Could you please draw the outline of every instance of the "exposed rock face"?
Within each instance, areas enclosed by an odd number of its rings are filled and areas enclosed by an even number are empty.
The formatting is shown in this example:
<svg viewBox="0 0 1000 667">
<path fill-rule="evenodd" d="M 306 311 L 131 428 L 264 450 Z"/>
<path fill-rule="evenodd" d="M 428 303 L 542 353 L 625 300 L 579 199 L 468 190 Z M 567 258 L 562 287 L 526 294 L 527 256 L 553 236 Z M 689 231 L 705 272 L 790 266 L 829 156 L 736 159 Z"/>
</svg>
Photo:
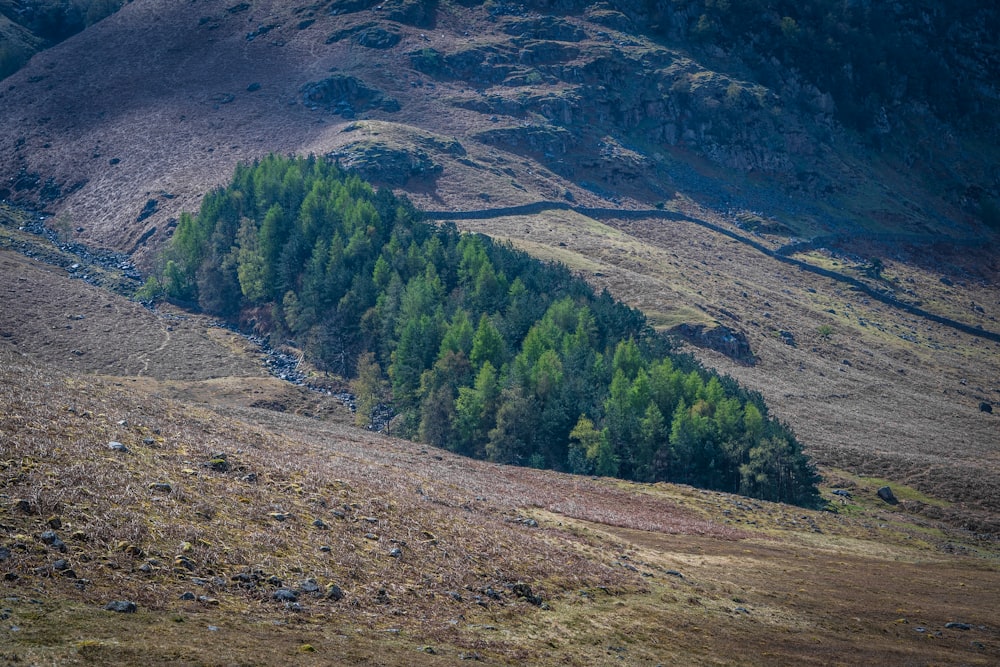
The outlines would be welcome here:
<svg viewBox="0 0 1000 667">
<path fill-rule="evenodd" d="M 892 490 L 889 486 L 883 486 L 877 490 L 877 496 L 885 502 L 893 505 L 898 504 L 898 501 L 894 494 Z"/>
<path fill-rule="evenodd" d="M 575 139 L 571 132 L 563 128 L 550 125 L 530 125 L 520 127 L 491 129 L 478 133 L 477 138 L 485 143 L 500 146 L 518 152 L 531 152 L 550 155 L 564 155 L 575 145 Z"/>
<path fill-rule="evenodd" d="M 391 48 L 400 42 L 401 37 L 399 33 L 387 30 L 377 27 L 372 27 L 363 30 L 356 34 L 354 39 L 357 44 L 370 48 L 379 49 L 386 49 Z"/>
<path fill-rule="evenodd" d="M 586 38 L 587 34 L 582 28 L 557 17 L 549 15 L 534 19 L 515 21 L 506 24 L 504 30 L 508 35 L 525 37 L 534 39 L 551 40 L 566 42 L 579 42 Z"/>
<path fill-rule="evenodd" d="M 304 105 L 314 109 L 322 109 L 346 117 L 352 117 L 357 113 L 375 109 L 391 112 L 399 111 L 400 105 L 395 99 L 384 95 L 381 91 L 369 87 L 357 78 L 341 74 L 335 74 L 320 81 L 307 83 L 301 89 Z"/>
<path fill-rule="evenodd" d="M 695 325 L 684 323 L 671 329 L 670 332 L 697 346 L 714 350 L 746 366 L 752 366 L 757 362 L 744 333 L 720 325 L 710 328 L 703 325 Z"/>
<path fill-rule="evenodd" d="M 339 30 L 331 35 L 326 39 L 326 44 L 333 44 L 349 37 L 357 44 L 369 48 L 382 50 L 394 47 L 401 39 L 401 33 L 396 29 L 389 27 L 383 27 L 371 22 Z"/>
<path fill-rule="evenodd" d="M 442 172 L 442 167 L 423 149 L 416 147 L 409 148 L 391 147 L 383 143 L 364 141 L 350 144 L 328 156 L 336 160 L 344 167 L 358 171 L 364 178 L 396 186 L 404 186 L 411 178 L 432 177 Z"/>
</svg>

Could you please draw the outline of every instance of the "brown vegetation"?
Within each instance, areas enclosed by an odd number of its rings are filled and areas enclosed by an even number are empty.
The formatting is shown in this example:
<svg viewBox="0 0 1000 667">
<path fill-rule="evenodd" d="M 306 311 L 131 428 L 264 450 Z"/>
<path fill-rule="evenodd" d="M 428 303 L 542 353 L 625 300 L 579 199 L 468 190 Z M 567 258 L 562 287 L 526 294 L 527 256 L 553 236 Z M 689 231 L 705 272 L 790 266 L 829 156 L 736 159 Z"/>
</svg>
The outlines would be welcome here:
<svg viewBox="0 0 1000 667">
<path fill-rule="evenodd" d="M 330 402 L 318 420 L 259 372 L 256 353 L 192 316 L 166 344 L 155 314 L 45 266 L 3 251 L 5 336 L 0 345 L 0 435 L 3 439 L 0 571 L 6 579 L 9 636 L 3 657 L 24 662 L 140 660 L 148 664 L 264 664 L 291 660 L 367 664 L 377 655 L 385 664 L 447 664 L 466 656 L 503 664 L 703 663 L 760 664 L 930 660 L 986 665 L 1000 653 L 1000 639 L 987 614 L 1000 586 L 994 566 L 995 544 L 907 511 L 918 504 L 946 510 L 949 504 L 896 486 L 902 505 L 890 508 L 874 496 L 874 482 L 843 473 L 831 481 L 855 494 L 834 513 L 810 511 L 683 487 L 639 485 L 492 465 L 351 428 L 347 411 Z M 62 324 L 66 304 L 94 326 L 109 303 L 122 330 L 98 330 L 104 346 L 150 362 L 141 376 L 123 376 L 116 361 L 83 354 L 103 377 L 55 367 L 67 353 L 63 332 L 33 323 L 14 295 L 28 284 L 53 301 L 26 300 L 42 320 Z M 209 358 L 219 354 L 216 368 L 245 369 L 242 379 L 174 378 L 187 359 Z M 271 598 L 279 586 L 303 590 L 314 579 L 321 595 L 299 592 L 297 608 Z M 119 616 L 100 608 L 113 600 L 135 601 L 139 613 Z M 285 413 L 251 407 L 261 402 L 285 405 Z M 341 587 L 341 600 L 324 597 L 330 583 Z M 121 442 L 129 452 L 109 450 L 109 442 Z M 25 329 L 41 338 L 28 347 Z M 970 631 L 944 625 L 968 622 Z M 66 550 L 44 534 L 52 530 Z"/>
<path fill-rule="evenodd" d="M 748 246 L 689 224 L 655 219 L 594 220 L 568 211 L 460 222 L 567 265 L 649 315 L 655 326 L 720 323 L 746 334 L 758 363 L 748 368 L 706 349 L 692 353 L 764 395 L 774 414 L 790 423 L 826 477 L 823 491 L 836 513 L 807 511 L 677 486 L 647 486 L 493 466 L 352 428 L 353 417 L 337 400 L 268 377 L 253 345 L 200 317 L 169 308 L 154 312 L 67 275 L 72 259 L 13 226 L 0 227 L 0 245 L 60 259 L 52 266 L 0 249 L 0 624 L 0 663 L 451 664 L 474 656 L 496 664 L 997 664 L 1000 645 L 994 610 L 1000 591 L 998 570 L 1000 346 L 867 299 L 838 283 L 777 264 Z M 828 234 L 848 213 L 872 232 L 942 232 L 942 220 L 963 219 L 978 192 L 925 187 L 964 145 L 928 124 L 934 139 L 912 154 L 872 156 L 844 136 L 835 155 L 792 137 L 826 172 L 805 175 L 804 198 L 792 200 L 757 176 L 736 177 L 686 143 L 647 154 L 609 137 L 579 146 L 537 114 L 576 104 L 564 88 L 538 85 L 529 66 L 508 82 L 482 86 L 419 73 L 404 54 L 430 47 L 446 54 L 509 45 L 508 22 L 448 1 L 435 25 L 392 24 L 399 46 L 377 51 L 348 36 L 326 43 L 333 31 L 384 22 L 374 10 L 306 22 L 289 3 L 202 2 L 197 13 L 178 3 L 143 0 L 33 60 L 0 89 L 1 191 L 46 208 L 62 236 L 129 252 L 140 262 L 165 241 L 180 210 L 195 211 L 205 191 L 228 180 L 236 163 L 271 153 L 339 153 L 362 166 L 405 158 L 409 172 L 386 175 L 425 209 L 476 209 L 546 200 L 628 208 L 671 207 L 777 249 L 798 235 Z M 796 255 L 959 321 L 1000 331 L 1000 268 L 990 248 L 911 247 L 861 240 L 842 250 L 818 249 Z M 333 67 L 399 100 L 399 112 L 374 110 L 351 119 L 306 107 L 300 87 L 326 78 Z M 644 37 L 618 34 L 619 13 L 596 11 L 552 28 L 583 26 L 586 37 L 558 50 L 570 69 L 608 48 L 597 27 L 640 63 L 659 47 Z M 255 571 L 298 589 L 308 579 L 341 587 L 342 600 L 299 594 L 300 611 L 273 599 L 274 582 L 245 587 L 232 577 Z M 731 80 L 683 57 L 672 70 L 707 95 Z M 107 601 L 138 602 L 136 615 L 101 611 Z M 813 208 L 812 182 L 832 184 L 831 198 Z M 901 503 L 889 507 L 874 494 L 890 483 Z M 711 210 L 729 199 L 762 212 Z M 996 144 L 974 148 L 988 162 Z M 382 2 L 393 11 L 415 2 Z"/>
</svg>

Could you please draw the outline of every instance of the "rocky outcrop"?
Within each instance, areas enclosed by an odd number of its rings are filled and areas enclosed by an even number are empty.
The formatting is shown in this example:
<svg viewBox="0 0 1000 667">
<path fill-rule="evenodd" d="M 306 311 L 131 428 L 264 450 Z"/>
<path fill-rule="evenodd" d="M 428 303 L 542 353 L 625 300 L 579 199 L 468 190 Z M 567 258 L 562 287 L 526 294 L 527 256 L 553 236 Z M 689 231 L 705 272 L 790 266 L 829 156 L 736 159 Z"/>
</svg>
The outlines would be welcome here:
<svg viewBox="0 0 1000 667">
<path fill-rule="evenodd" d="M 386 49 L 391 48 L 400 42 L 402 35 L 398 30 L 388 26 L 382 26 L 372 23 L 367 23 L 343 29 L 331 34 L 326 40 L 327 44 L 335 43 L 347 38 L 351 38 L 353 42 L 361 46 L 374 49 Z"/>
<path fill-rule="evenodd" d="M 668 331 L 696 346 L 714 350 L 739 363 L 746 366 L 754 366 L 756 360 L 745 334 L 739 331 L 732 330 L 725 326 L 721 325 L 710 327 L 700 324 L 693 324 L 683 323 L 673 328 Z"/>
<path fill-rule="evenodd" d="M 432 158 L 424 149 L 416 147 L 393 147 L 384 143 L 369 141 L 362 141 L 349 144 L 327 156 L 335 160 L 345 167 L 357 171 L 366 179 L 392 186 L 404 186 L 411 178 L 432 177 L 442 172 L 443 167 Z"/>
<path fill-rule="evenodd" d="M 357 78 L 342 74 L 335 74 L 320 81 L 307 83 L 301 89 L 303 104 L 315 110 L 325 110 L 349 119 L 358 113 L 375 109 L 390 112 L 399 111 L 400 105 L 394 98 L 387 96 L 381 91 L 369 87 Z"/>
<path fill-rule="evenodd" d="M 568 42 L 579 42 L 587 38 L 587 33 L 579 26 L 557 17 L 549 15 L 538 18 L 508 22 L 503 29 L 506 34 L 517 37 L 524 37 L 532 39 L 549 40 Z"/>
<path fill-rule="evenodd" d="M 576 140 L 570 131 L 554 125 L 529 125 L 526 126 L 499 128 L 482 131 L 476 135 L 477 139 L 487 144 L 503 147 L 517 153 L 532 152 L 551 156 L 564 155 L 576 144 Z"/>
</svg>

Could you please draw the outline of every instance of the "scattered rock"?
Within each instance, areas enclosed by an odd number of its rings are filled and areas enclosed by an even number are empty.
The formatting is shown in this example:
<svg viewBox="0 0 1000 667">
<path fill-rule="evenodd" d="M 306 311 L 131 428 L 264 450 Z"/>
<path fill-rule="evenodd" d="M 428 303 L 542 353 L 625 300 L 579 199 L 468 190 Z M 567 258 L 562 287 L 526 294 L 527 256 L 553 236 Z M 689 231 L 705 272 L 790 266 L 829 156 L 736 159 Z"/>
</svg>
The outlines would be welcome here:
<svg viewBox="0 0 1000 667">
<path fill-rule="evenodd" d="M 345 595 L 342 589 L 338 585 L 330 583 L 326 588 L 325 598 L 335 601 L 339 601 L 343 599 Z"/>
<path fill-rule="evenodd" d="M 168 493 L 172 492 L 172 484 L 165 482 L 160 482 L 158 483 L 152 483 L 148 486 L 150 490 L 159 492 Z"/>
<path fill-rule="evenodd" d="M 185 601 L 192 601 L 196 599 L 196 597 L 194 593 L 190 591 L 186 591 L 180 595 L 179 599 Z"/>
<path fill-rule="evenodd" d="M 103 608 L 106 610 L 121 613 L 134 613 L 137 611 L 137 607 L 136 603 L 129 601 L 111 601 Z"/>
<path fill-rule="evenodd" d="M 306 594 L 310 594 L 319 593 L 320 587 L 315 580 L 310 578 L 300 582 L 298 590 L 302 593 Z"/>
<path fill-rule="evenodd" d="M 287 514 L 280 512 L 273 512 L 268 515 L 274 520 L 280 522 L 284 522 L 288 518 Z"/>
<path fill-rule="evenodd" d="M 146 203 L 136 219 L 136 222 L 141 222 L 155 214 L 158 210 L 158 201 L 155 199 L 149 199 Z"/>
<path fill-rule="evenodd" d="M 401 558 L 402 554 L 402 552 L 400 548 L 396 547 L 392 549 L 391 549 L 388 555 L 391 557 L 396 558 Z"/>
<path fill-rule="evenodd" d="M 247 41 L 252 41 L 258 37 L 266 34 L 276 28 L 281 27 L 277 24 L 262 24 L 254 31 L 247 33 L 246 38 Z"/>
<path fill-rule="evenodd" d="M 488 598 L 492 600 L 499 601 L 502 599 L 502 595 L 490 586 L 485 588 L 478 591 Z"/>
<path fill-rule="evenodd" d="M 293 590 L 285 588 L 281 588 L 272 593 L 272 599 L 283 602 L 296 602 L 298 598 L 298 594 Z"/>
<path fill-rule="evenodd" d="M 122 443 L 116 441 L 112 441 L 107 444 L 109 450 L 125 453 L 129 452 L 128 448 Z"/>
<path fill-rule="evenodd" d="M 259 571 L 247 571 L 238 573 L 230 577 L 231 581 L 236 582 L 240 588 L 249 589 L 256 588 L 258 584 L 263 578 L 263 572 Z"/>
<path fill-rule="evenodd" d="M 971 624 L 959 622 L 949 622 L 945 624 L 945 629 L 955 629 L 965 631 L 971 630 L 973 626 Z"/>
<path fill-rule="evenodd" d="M 979 411 L 992 414 L 993 410 L 991 403 L 984 401 L 979 403 Z"/>
<path fill-rule="evenodd" d="M 182 555 L 175 556 L 174 563 L 175 567 L 179 569 L 182 568 L 188 571 L 194 571 L 196 567 L 195 563 L 191 559 L 186 556 Z"/>
<path fill-rule="evenodd" d="M 60 517 L 56 516 L 52 516 L 45 522 L 51 529 L 58 530 L 62 528 L 62 523 Z"/>
<path fill-rule="evenodd" d="M 212 454 L 209 461 L 205 465 L 211 469 L 218 472 L 227 472 L 230 467 L 227 455 L 221 452 Z"/>
<path fill-rule="evenodd" d="M 877 490 L 877 496 L 885 502 L 894 505 L 899 503 L 893 492 L 889 486 L 883 486 Z"/>
<path fill-rule="evenodd" d="M 533 594 L 531 587 L 527 583 L 520 582 L 513 585 L 511 590 L 514 595 L 525 600 L 531 604 L 537 606 L 541 606 L 543 602 L 543 598 L 541 596 Z"/>
<path fill-rule="evenodd" d="M 326 530 L 330 528 L 322 519 L 316 518 L 312 523 L 313 526 L 321 530 Z"/>
<path fill-rule="evenodd" d="M 53 530 L 45 530 L 40 536 L 40 540 L 45 544 L 61 552 L 67 551 L 67 548 L 65 544 Z"/>
<path fill-rule="evenodd" d="M 13 504 L 14 509 L 19 512 L 26 514 L 32 514 L 33 510 L 32 505 L 30 501 L 26 499 L 16 499 Z"/>
</svg>

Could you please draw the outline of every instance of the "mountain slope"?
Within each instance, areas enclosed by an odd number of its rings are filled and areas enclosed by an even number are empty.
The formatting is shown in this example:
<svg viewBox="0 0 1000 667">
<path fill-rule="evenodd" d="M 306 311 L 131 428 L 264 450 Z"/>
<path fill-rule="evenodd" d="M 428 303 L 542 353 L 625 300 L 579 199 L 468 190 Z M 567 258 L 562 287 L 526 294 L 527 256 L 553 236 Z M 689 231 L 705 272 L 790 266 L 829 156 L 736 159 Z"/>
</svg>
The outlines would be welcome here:
<svg viewBox="0 0 1000 667">
<path fill-rule="evenodd" d="M 983 235 L 978 208 L 998 196 L 991 169 L 997 158 L 990 125 L 955 116 L 953 126 L 934 114 L 910 121 L 923 98 L 897 99 L 898 135 L 871 129 L 868 117 L 853 124 L 876 133 L 887 148 L 873 151 L 859 131 L 840 123 L 847 102 L 795 78 L 796 54 L 774 53 L 778 65 L 753 64 L 742 40 L 725 52 L 687 25 L 699 7 L 642 10 L 603 3 L 326 2 L 313 5 L 205 2 L 195 12 L 172 3 L 149 0 L 131 3 L 113 16 L 40 56 L 6 83 L 3 124 L 20 130 L 4 138 L 6 197 L 42 203 L 60 215 L 87 240 L 131 252 L 154 226 L 161 240 L 171 215 L 193 209 L 206 184 L 221 184 L 236 162 L 274 151 L 339 153 L 385 182 L 427 195 L 428 202 L 470 209 L 469 194 L 486 201 L 506 203 L 565 198 L 649 207 L 678 191 L 717 208 L 763 210 L 802 236 L 847 229 L 967 238 Z M 989 50 L 963 74 L 982 120 L 994 117 L 996 65 Z M 352 118 L 373 118 L 392 123 L 379 133 L 350 131 Z M 753 54 L 763 62 L 773 39 L 750 32 L 745 38 L 764 43 Z M 722 44 L 737 37 L 720 25 Z M 951 135 L 950 143 L 928 143 Z"/>
<path fill-rule="evenodd" d="M 655 28 L 646 8 L 628 13 L 623 3 L 327 2 L 315 4 L 198 2 L 196 10 L 157 0 L 141 0 L 37 57 L 0 89 L 0 146 L 10 158 L 0 163 L 0 195 L 49 210 L 47 224 L 67 238 L 126 251 L 142 264 L 168 239 L 179 211 L 195 211 L 204 192 L 229 180 L 234 164 L 273 152 L 331 154 L 375 180 L 405 192 L 423 209 L 487 209 L 546 200 L 624 209 L 663 207 L 864 282 L 907 303 L 995 333 L 1000 312 L 996 254 L 978 248 L 984 229 L 965 211 L 953 183 L 980 184 L 968 206 L 995 191 L 991 181 L 962 176 L 995 166 L 987 133 L 976 139 L 964 125 L 952 145 L 930 120 L 927 130 L 941 139 L 910 165 L 895 163 L 896 149 L 874 152 L 829 109 L 820 120 L 783 105 L 786 89 L 754 81 L 751 67 L 692 38 L 696 3 L 673 18 L 677 28 Z M 985 531 L 996 523 L 998 489 L 996 417 L 980 409 L 1000 402 L 997 345 L 873 300 L 840 284 L 789 268 L 731 238 L 679 220 L 585 215 L 552 209 L 535 215 L 460 219 L 460 226 L 504 238 L 538 255 L 562 262 L 646 313 L 663 329 L 681 324 L 743 335 L 758 363 L 747 368 L 709 350 L 697 354 L 765 395 L 775 414 L 791 423 L 820 463 L 904 480 L 953 501 L 958 520 Z M 801 167 L 816 171 L 834 190 L 792 187 Z M 922 164 L 930 164 L 952 196 L 924 187 Z M 967 73 L 988 95 L 991 71 Z M 923 244 L 944 234 L 959 242 L 954 249 Z M 817 246 L 791 245 L 789 235 L 818 238 Z"/>
<path fill-rule="evenodd" d="M 5 582 L 0 655 L 11 664 L 109 662 L 156 664 L 454 664 L 471 659 L 496 664 L 804 664 L 933 661 L 943 664 L 990 665 L 1000 653 L 1000 637 L 989 614 L 1000 588 L 994 544 L 884 503 L 874 495 L 879 481 L 846 476 L 836 481 L 852 493 L 836 503 L 837 513 L 806 510 L 679 486 L 643 485 L 487 464 L 345 426 L 334 408 L 323 418 L 273 410 L 278 391 L 261 373 L 258 355 L 200 317 L 148 311 L 36 261 L 2 250 L 0 264 L 25 298 L 50 301 L 37 341 L 24 336 L 37 325 L 22 317 L 4 321 L 0 347 L 1 438 L 0 572 Z M 97 340 L 129 351 L 136 372 L 92 351 Z M 188 359 L 212 358 L 232 376 L 211 379 L 209 363 L 188 368 Z M 939 501 L 895 485 L 903 503 Z M 103 609 L 114 601 L 137 605 L 131 615 Z M 5 314 L 12 312 L 10 289 L 3 290 Z"/>
</svg>

